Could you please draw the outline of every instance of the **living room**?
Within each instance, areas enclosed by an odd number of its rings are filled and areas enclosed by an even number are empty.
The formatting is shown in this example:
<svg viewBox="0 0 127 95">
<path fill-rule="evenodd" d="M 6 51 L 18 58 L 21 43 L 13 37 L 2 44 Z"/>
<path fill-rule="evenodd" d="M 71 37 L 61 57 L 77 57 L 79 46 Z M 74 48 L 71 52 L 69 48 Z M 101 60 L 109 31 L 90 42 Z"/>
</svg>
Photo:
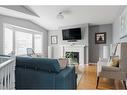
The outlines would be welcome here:
<svg viewBox="0 0 127 95">
<path fill-rule="evenodd" d="M 72 5 L 65 6 L 61 6 L 53 5 L 55 6 L 32 5 L 0 5 L 0 52 L 1 56 L 0 61 L 1 74 L 0 81 L 0 89 L 14 89 L 19 90 L 34 89 L 38 90 L 39 89 L 48 89 L 59 90 L 57 89 L 66 90 L 84 90 L 88 89 L 91 90 L 95 89 L 99 90 L 99 89 L 103 90 L 107 89 L 111 90 L 118 89 L 126 89 L 126 72 L 127 43 L 126 45 L 127 39 L 126 24 L 127 8 L 125 5 L 95 6 L 70 6 Z"/>
</svg>

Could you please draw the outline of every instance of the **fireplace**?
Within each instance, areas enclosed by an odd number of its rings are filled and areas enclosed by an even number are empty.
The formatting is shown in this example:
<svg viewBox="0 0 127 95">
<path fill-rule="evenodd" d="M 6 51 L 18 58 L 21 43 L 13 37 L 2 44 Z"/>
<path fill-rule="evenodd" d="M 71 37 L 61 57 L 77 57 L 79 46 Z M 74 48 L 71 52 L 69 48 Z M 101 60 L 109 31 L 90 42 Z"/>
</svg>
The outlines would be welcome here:
<svg viewBox="0 0 127 95">
<path fill-rule="evenodd" d="M 84 64 L 88 63 L 87 60 L 86 55 L 87 51 L 86 53 L 86 47 L 82 45 L 61 45 L 59 51 L 60 49 L 60 52 L 59 57 L 62 58 L 66 58 L 66 53 L 68 52 L 72 52 L 70 53 L 74 54 L 74 59 L 75 57 L 77 61 L 80 66 L 84 66 Z"/>
<path fill-rule="evenodd" d="M 79 65 L 79 52 L 66 52 L 65 55 L 66 58 L 71 58 L 74 63 L 78 63 Z"/>
</svg>

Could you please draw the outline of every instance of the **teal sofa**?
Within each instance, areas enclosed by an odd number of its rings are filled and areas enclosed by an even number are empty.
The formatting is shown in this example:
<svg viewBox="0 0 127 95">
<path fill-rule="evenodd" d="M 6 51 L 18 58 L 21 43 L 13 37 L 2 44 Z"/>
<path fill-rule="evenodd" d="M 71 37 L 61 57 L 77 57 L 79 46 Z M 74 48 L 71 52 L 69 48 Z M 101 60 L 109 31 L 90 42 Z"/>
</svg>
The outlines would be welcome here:
<svg viewBox="0 0 127 95">
<path fill-rule="evenodd" d="M 68 89 L 66 90 L 72 89 L 76 89 L 77 87 L 77 76 L 75 72 L 75 68 L 73 67 L 66 67 L 66 68 L 61 70 L 58 62 L 57 59 L 40 58 L 24 57 L 16 57 L 16 65 L 15 80 L 16 80 L 15 84 L 16 89 L 48 89 Z"/>
</svg>

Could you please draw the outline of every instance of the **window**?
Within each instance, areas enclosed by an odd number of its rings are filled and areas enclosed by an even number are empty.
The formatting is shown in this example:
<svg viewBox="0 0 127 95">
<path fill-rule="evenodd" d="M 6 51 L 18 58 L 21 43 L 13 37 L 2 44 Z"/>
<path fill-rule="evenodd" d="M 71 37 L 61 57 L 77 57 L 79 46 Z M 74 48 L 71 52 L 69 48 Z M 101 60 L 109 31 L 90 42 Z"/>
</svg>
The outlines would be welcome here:
<svg viewBox="0 0 127 95">
<path fill-rule="evenodd" d="M 11 26 L 11 28 L 8 28 L 7 24 L 4 28 L 5 32 L 4 33 L 4 54 L 8 54 L 12 52 L 13 51 L 14 51 L 16 55 L 23 55 L 27 54 L 27 53 L 26 49 L 29 48 L 33 48 L 36 54 L 37 53 L 42 53 L 42 33 L 36 31 L 36 32 L 32 30 L 32 31 L 26 29 L 25 31 L 25 29 L 21 29 L 16 27 Z"/>
<path fill-rule="evenodd" d="M 9 28 L 5 28 L 4 37 L 4 42 L 5 40 L 4 45 L 4 54 L 8 54 L 12 52 L 13 50 L 13 30 Z"/>
<path fill-rule="evenodd" d="M 21 55 L 26 54 L 26 49 L 28 48 L 32 48 L 32 34 L 18 31 L 16 31 L 15 36 L 15 51 L 16 55 Z"/>
<path fill-rule="evenodd" d="M 34 49 L 36 53 L 40 53 L 42 50 L 42 36 L 38 34 L 35 34 L 34 37 Z"/>
</svg>

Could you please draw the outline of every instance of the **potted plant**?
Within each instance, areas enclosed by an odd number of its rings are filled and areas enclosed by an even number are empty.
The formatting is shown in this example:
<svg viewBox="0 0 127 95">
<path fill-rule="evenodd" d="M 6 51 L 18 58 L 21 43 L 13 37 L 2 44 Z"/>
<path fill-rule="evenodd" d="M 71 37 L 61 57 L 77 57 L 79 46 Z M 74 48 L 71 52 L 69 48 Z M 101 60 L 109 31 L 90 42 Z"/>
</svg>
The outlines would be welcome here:
<svg viewBox="0 0 127 95">
<path fill-rule="evenodd" d="M 73 61 L 74 57 L 74 53 L 72 52 L 66 52 L 65 57 L 68 58 L 69 63 L 70 65 Z"/>
</svg>

